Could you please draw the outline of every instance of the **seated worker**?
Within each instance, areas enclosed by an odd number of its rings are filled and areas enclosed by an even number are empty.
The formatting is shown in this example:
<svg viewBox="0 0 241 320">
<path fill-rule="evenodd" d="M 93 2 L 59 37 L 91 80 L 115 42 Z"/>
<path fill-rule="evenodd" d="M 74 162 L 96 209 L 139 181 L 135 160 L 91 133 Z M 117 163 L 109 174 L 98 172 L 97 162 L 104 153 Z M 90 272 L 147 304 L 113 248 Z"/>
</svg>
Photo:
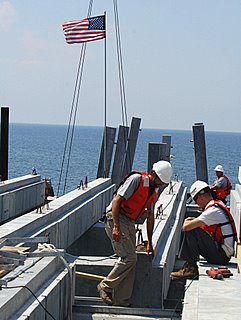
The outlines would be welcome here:
<svg viewBox="0 0 241 320">
<path fill-rule="evenodd" d="M 234 221 L 227 207 L 219 200 L 213 200 L 210 188 L 206 182 L 198 180 L 191 186 L 190 193 L 193 199 L 203 211 L 197 218 L 193 217 L 189 217 L 185 219 L 182 228 L 184 233 L 179 255 L 179 258 L 186 260 L 185 264 L 179 271 L 170 273 L 171 278 L 190 278 L 192 279 L 198 277 L 198 271 L 197 262 L 199 259 L 199 255 L 203 256 L 209 263 L 221 265 L 226 265 L 234 254 L 234 245 L 237 240 L 237 236 Z"/>
<path fill-rule="evenodd" d="M 227 203 L 226 198 L 229 195 L 232 188 L 231 184 L 228 178 L 223 174 L 224 172 L 223 168 L 221 165 L 217 165 L 214 170 L 215 170 L 216 175 L 216 179 L 214 183 L 210 188 L 212 191 L 213 198 L 216 199 L 223 201 L 224 205 L 225 204 Z"/>
<path fill-rule="evenodd" d="M 119 258 L 112 270 L 97 286 L 100 296 L 105 303 L 109 305 L 125 306 L 129 306 L 133 288 L 137 258 L 136 249 L 136 236 L 135 223 L 146 214 L 147 216 L 146 224 L 148 241 L 146 249 L 147 254 L 153 255 L 152 237 L 154 222 L 153 205 L 156 199 L 158 193 L 158 189 L 164 185 L 169 183 L 172 175 L 172 168 L 169 162 L 161 160 L 153 164 L 152 170 L 149 174 L 145 172 L 131 172 L 123 181 L 118 188 L 116 194 L 107 209 L 106 215 L 107 219 L 105 229 L 108 236 L 111 241 L 114 251 Z"/>
</svg>

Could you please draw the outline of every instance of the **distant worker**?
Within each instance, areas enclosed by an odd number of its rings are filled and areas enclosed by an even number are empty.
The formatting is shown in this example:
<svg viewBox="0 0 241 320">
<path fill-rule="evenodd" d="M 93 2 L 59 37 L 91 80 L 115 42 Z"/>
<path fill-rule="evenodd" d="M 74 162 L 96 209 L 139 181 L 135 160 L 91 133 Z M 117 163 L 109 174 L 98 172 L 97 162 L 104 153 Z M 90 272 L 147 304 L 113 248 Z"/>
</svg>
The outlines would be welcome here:
<svg viewBox="0 0 241 320">
<path fill-rule="evenodd" d="M 32 167 L 32 171 L 31 174 L 33 175 L 37 175 L 37 171 L 36 171 L 35 167 Z"/>
<path fill-rule="evenodd" d="M 179 271 L 171 273 L 171 278 L 186 278 L 193 279 L 198 277 L 198 268 L 197 263 L 201 254 L 210 264 L 226 265 L 234 254 L 234 245 L 237 238 L 236 228 L 232 217 L 227 207 L 219 200 L 213 200 L 210 188 L 206 182 L 198 180 L 191 186 L 190 193 L 193 199 L 203 211 L 199 217 L 189 217 L 185 219 L 182 227 L 183 231 L 183 238 L 179 255 L 179 258 L 186 260 L 183 266 Z"/>
<path fill-rule="evenodd" d="M 222 165 L 217 165 L 214 170 L 216 174 L 216 179 L 214 183 L 210 188 L 212 191 L 213 198 L 219 200 L 223 201 L 224 205 L 225 204 L 227 203 L 226 198 L 229 195 L 232 188 L 230 181 L 227 176 L 223 175 L 224 171 Z"/>
<path fill-rule="evenodd" d="M 147 217 L 147 234 L 148 240 L 146 250 L 147 254 L 153 255 L 152 237 L 154 222 L 153 205 L 156 199 L 158 192 L 158 188 L 170 182 L 172 172 L 172 168 L 169 162 L 165 161 L 159 161 L 154 163 L 150 173 L 142 172 L 131 172 L 123 181 L 118 188 L 116 194 L 106 211 L 106 232 L 112 243 L 114 251 L 119 259 L 107 277 L 98 284 L 97 288 L 102 299 L 107 305 L 129 306 L 132 293 L 135 275 L 135 269 L 137 260 L 136 247 L 136 236 L 135 223 L 141 218 Z"/>
</svg>

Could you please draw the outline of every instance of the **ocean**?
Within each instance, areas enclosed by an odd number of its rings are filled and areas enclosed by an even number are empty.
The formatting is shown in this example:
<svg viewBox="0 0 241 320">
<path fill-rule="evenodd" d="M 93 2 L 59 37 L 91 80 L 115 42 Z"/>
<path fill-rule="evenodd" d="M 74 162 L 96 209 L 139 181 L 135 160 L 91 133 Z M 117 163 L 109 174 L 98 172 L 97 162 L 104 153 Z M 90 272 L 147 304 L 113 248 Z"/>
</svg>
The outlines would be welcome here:
<svg viewBox="0 0 241 320">
<path fill-rule="evenodd" d="M 9 179 L 25 175 L 31 173 L 33 166 L 43 178 L 50 178 L 55 192 L 57 193 L 67 130 L 67 126 L 61 125 L 16 124 L 11 123 L 9 127 Z M 175 175 L 189 188 L 191 184 L 195 181 L 195 172 L 194 153 L 192 139 L 192 131 L 151 129 L 142 129 L 139 133 L 135 156 L 134 160 L 133 169 L 147 171 L 148 147 L 148 143 L 153 142 L 162 142 L 162 135 L 171 135 L 172 143 L 172 147 L 171 152 L 172 156 L 171 163 L 173 167 Z M 89 181 L 95 180 L 96 176 L 103 133 L 103 128 L 99 127 L 76 126 L 74 136 L 68 173 L 66 181 L 66 192 L 73 190 L 87 176 Z M 205 132 L 209 183 L 211 184 L 215 178 L 214 168 L 218 164 L 222 165 L 233 186 L 238 182 L 238 171 L 241 164 L 241 133 L 209 132 Z M 60 184 L 60 195 L 63 189 L 63 183 Z M 63 182 L 65 179 L 65 169 L 62 174 Z"/>
</svg>

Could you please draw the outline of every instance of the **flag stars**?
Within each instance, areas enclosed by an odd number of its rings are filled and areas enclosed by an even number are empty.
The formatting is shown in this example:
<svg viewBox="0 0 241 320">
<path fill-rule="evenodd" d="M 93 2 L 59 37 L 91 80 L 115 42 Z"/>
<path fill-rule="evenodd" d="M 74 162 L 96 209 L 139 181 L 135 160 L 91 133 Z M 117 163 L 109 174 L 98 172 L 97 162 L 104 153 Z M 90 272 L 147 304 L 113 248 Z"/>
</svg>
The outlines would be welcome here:
<svg viewBox="0 0 241 320">
<path fill-rule="evenodd" d="M 101 30 L 105 30 L 105 16 L 98 16 L 100 17 L 95 17 L 89 18 L 89 29 Z"/>
</svg>

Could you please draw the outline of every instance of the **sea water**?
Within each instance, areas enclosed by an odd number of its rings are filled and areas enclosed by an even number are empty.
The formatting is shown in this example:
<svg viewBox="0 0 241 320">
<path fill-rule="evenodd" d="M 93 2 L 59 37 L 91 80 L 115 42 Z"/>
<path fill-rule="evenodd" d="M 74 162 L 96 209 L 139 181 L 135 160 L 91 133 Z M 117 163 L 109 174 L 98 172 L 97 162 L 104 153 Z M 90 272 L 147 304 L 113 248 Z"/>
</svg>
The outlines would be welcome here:
<svg viewBox="0 0 241 320">
<path fill-rule="evenodd" d="M 65 192 L 75 189 L 82 179 L 84 181 L 86 176 L 90 182 L 96 178 L 103 133 L 103 128 L 99 127 L 95 127 L 75 126 L 72 146 L 70 154 L 69 167 L 66 175 L 66 168 L 67 164 L 66 159 L 63 163 L 63 156 L 65 145 L 67 130 L 67 126 L 61 125 L 12 124 L 10 124 L 9 133 L 9 179 L 25 175 L 31 173 L 33 166 L 43 178 L 51 178 L 52 184 L 56 194 L 58 187 L 61 195 L 64 183 L 66 186 Z M 192 131 L 152 129 L 142 129 L 139 133 L 133 167 L 136 170 L 147 171 L 148 147 L 148 143 L 153 142 L 162 142 L 162 135 L 171 135 L 171 163 L 174 170 L 174 174 L 189 188 L 191 184 L 195 181 L 195 173 L 194 152 L 192 139 Z M 238 170 L 241 165 L 241 133 L 209 132 L 205 132 L 209 183 L 211 184 L 215 178 L 214 168 L 218 163 L 224 167 L 225 174 L 230 178 L 233 188 L 238 181 Z M 67 147 L 67 155 L 70 151 Z M 61 172 L 61 166 L 63 168 L 62 175 Z M 60 176 L 61 175 L 61 182 L 59 185 Z"/>
</svg>

